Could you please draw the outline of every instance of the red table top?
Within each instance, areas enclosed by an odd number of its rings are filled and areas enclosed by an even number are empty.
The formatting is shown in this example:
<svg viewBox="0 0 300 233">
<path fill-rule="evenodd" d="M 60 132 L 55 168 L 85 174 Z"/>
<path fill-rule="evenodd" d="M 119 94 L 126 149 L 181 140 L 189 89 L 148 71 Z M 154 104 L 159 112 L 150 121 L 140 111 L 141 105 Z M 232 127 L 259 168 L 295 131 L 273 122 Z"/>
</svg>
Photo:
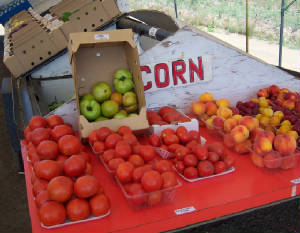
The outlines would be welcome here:
<svg viewBox="0 0 300 233">
<path fill-rule="evenodd" d="M 297 167 L 289 170 L 272 171 L 259 168 L 252 164 L 249 156 L 236 154 L 226 149 L 228 153 L 233 155 L 236 160 L 234 172 L 226 175 L 213 178 L 192 183 L 187 182 L 180 178 L 182 182 L 182 186 L 177 189 L 175 200 L 170 203 L 142 210 L 132 210 L 117 184 L 113 179 L 106 171 L 95 155 L 91 153 L 94 176 L 98 178 L 106 193 L 109 197 L 111 201 L 111 214 L 107 217 L 102 219 L 51 229 L 46 229 L 41 227 L 36 206 L 33 198 L 32 185 L 30 181 L 32 173 L 32 165 L 26 161 L 26 149 L 22 146 L 22 152 L 24 163 L 27 193 L 30 214 L 32 225 L 32 230 L 34 233 L 45 232 L 73 233 L 112 232 L 132 233 L 137 232 L 149 233 L 166 231 L 213 219 L 263 205 L 295 196 L 300 194 L 299 190 L 300 186 L 290 181 L 300 177 L 300 165 L 298 160 Z M 186 207 L 194 207 L 196 211 L 181 215 L 176 215 L 175 210 Z M 206 130 L 201 129 L 201 135 L 206 138 L 208 142 L 219 140 L 207 134 Z"/>
</svg>

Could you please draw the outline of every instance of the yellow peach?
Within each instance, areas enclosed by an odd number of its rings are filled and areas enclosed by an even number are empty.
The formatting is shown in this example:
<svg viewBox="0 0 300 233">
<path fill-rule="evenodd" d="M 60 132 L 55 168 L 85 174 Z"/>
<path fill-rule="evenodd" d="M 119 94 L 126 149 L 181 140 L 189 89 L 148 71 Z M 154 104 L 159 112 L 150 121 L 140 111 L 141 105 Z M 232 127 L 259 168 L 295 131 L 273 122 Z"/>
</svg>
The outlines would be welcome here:
<svg viewBox="0 0 300 233">
<path fill-rule="evenodd" d="M 226 107 L 219 107 L 217 111 L 217 115 L 220 116 L 224 117 L 226 119 L 230 118 L 232 116 L 232 112 L 230 108 Z"/>
<path fill-rule="evenodd" d="M 220 106 L 225 107 L 229 107 L 230 105 L 229 101 L 225 98 L 223 98 L 218 100 L 217 99 L 216 103 L 218 107 L 222 107 Z"/>
<path fill-rule="evenodd" d="M 242 117 L 242 115 L 236 114 L 238 115 L 233 115 L 232 118 L 238 120 L 239 121 Z"/>
<path fill-rule="evenodd" d="M 259 100 L 256 98 L 252 98 L 251 101 L 257 103 L 259 103 Z"/>
<path fill-rule="evenodd" d="M 285 120 L 281 122 L 281 125 L 285 125 L 290 126 L 292 125 L 290 121 L 289 120 Z"/>
<path fill-rule="evenodd" d="M 200 102 L 202 102 L 206 103 L 214 100 L 214 98 L 212 94 L 208 92 L 203 93 L 202 96 L 201 94 L 199 98 Z"/>
<path fill-rule="evenodd" d="M 258 114 L 254 117 L 259 120 L 260 120 L 263 115 L 259 113 L 260 114 Z"/>
<path fill-rule="evenodd" d="M 229 133 L 234 127 L 238 125 L 238 123 L 239 123 L 237 119 L 233 118 L 228 118 L 230 119 L 226 119 L 224 123 L 224 131 Z"/>
<path fill-rule="evenodd" d="M 291 130 L 291 126 L 287 125 L 281 125 L 279 129 L 277 130 L 282 134 L 286 133 Z"/>
<path fill-rule="evenodd" d="M 284 117 L 284 113 L 280 111 L 275 111 L 273 115 L 273 116 L 277 116 L 281 119 L 280 120 Z"/>
<path fill-rule="evenodd" d="M 271 126 L 279 126 L 280 124 L 280 120 L 279 116 L 274 116 L 274 115 L 270 118 L 269 123 Z"/>
<path fill-rule="evenodd" d="M 262 116 L 259 121 L 261 121 L 259 122 L 263 125 L 268 125 L 269 123 L 269 117 L 263 116 Z"/>
<path fill-rule="evenodd" d="M 265 130 L 270 132 L 275 133 L 276 129 L 272 126 L 268 125 L 270 126 L 265 126 L 264 128 Z"/>
<path fill-rule="evenodd" d="M 277 135 L 274 140 L 274 145 L 275 149 L 283 155 L 289 155 L 293 153 L 296 149 L 296 139 L 292 136 L 289 134 L 280 134 L 282 135 Z"/>
<path fill-rule="evenodd" d="M 259 155 L 263 155 L 271 151 L 273 147 L 272 144 L 272 142 L 266 137 L 261 137 L 254 143 L 253 148 L 256 154 L 257 153 Z"/>
<path fill-rule="evenodd" d="M 211 102 L 207 102 L 206 105 L 206 114 L 210 116 L 215 115 L 217 111 L 217 106 L 214 102 L 210 101 Z"/>
<path fill-rule="evenodd" d="M 263 116 L 264 115 L 268 117 L 274 116 L 273 115 L 273 110 L 270 108 L 264 108 L 263 112 Z"/>
<path fill-rule="evenodd" d="M 239 125 L 235 127 L 231 130 L 230 134 L 235 142 L 235 143 L 239 143 L 243 142 L 248 139 L 249 135 L 249 131 L 246 126 L 241 125 Z"/>
<path fill-rule="evenodd" d="M 290 131 L 287 132 L 287 133 L 292 136 L 297 140 L 299 135 L 298 134 L 296 131 L 292 130 Z"/>
<path fill-rule="evenodd" d="M 193 102 L 190 108 L 191 112 L 197 115 L 201 115 L 205 113 L 206 109 L 206 105 L 204 103 L 198 102 Z"/>
<path fill-rule="evenodd" d="M 292 100 L 289 99 L 284 101 L 282 106 L 288 108 L 290 110 L 294 109 L 295 107 L 295 102 Z"/>
<path fill-rule="evenodd" d="M 259 120 L 250 116 L 245 116 L 241 118 L 239 122 L 240 125 L 243 125 L 247 127 L 247 128 L 250 132 L 255 129 L 259 127 Z"/>
</svg>

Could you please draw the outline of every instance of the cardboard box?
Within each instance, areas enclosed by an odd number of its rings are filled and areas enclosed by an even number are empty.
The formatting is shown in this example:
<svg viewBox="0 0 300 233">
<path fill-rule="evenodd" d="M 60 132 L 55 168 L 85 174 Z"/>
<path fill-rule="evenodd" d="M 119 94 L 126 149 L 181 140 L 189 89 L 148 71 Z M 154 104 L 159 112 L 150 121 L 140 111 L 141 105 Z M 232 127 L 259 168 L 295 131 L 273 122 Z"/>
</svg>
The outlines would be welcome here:
<svg viewBox="0 0 300 233">
<path fill-rule="evenodd" d="M 75 33 L 70 33 L 69 48 L 69 56 L 72 67 L 77 105 L 79 110 L 79 97 L 86 93 L 90 93 L 94 85 L 99 82 L 102 81 L 109 83 L 113 90 L 113 75 L 116 70 L 123 68 L 127 69 L 133 74 L 134 86 L 134 90 L 137 96 L 138 102 L 139 112 L 138 116 L 119 119 L 114 119 L 96 122 L 88 122 L 84 116 L 80 115 L 78 120 L 81 137 L 87 138 L 90 132 L 101 127 L 106 126 L 113 130 L 117 130 L 120 126 L 125 125 L 129 126 L 133 131 L 144 130 L 149 128 L 146 112 L 144 92 L 144 86 L 140 70 L 139 58 L 137 48 L 134 42 L 132 30 L 127 29 L 122 30 L 116 30 L 101 32 Z"/>
</svg>

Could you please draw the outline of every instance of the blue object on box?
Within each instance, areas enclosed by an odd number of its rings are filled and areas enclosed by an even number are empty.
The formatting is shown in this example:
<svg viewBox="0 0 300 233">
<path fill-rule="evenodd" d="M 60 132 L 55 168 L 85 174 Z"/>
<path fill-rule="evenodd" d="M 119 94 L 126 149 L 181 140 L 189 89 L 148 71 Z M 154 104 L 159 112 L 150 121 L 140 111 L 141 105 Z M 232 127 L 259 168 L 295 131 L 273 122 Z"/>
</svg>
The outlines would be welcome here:
<svg viewBox="0 0 300 233">
<path fill-rule="evenodd" d="M 29 1 L 27 0 L 14 0 L 9 3 L 0 7 L 0 24 L 4 25 L 11 17 L 23 10 L 27 10 L 28 8 L 32 7 Z"/>
</svg>

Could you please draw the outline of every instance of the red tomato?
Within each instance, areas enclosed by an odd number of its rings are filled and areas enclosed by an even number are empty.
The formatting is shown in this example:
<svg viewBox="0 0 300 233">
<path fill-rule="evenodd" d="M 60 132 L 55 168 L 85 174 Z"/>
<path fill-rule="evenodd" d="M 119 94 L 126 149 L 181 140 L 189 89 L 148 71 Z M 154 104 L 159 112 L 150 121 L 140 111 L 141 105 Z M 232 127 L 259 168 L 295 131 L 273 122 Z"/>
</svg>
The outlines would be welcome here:
<svg viewBox="0 0 300 233">
<path fill-rule="evenodd" d="M 68 126 L 70 125 L 62 124 L 64 125 L 59 125 L 54 127 L 51 132 L 51 134 L 52 138 L 56 141 L 59 141 L 60 138 L 66 135 L 73 135 L 74 133 L 72 127 Z"/>
<path fill-rule="evenodd" d="M 133 170 L 133 175 L 132 173 L 133 181 L 136 182 L 140 182 L 141 179 L 145 171 L 145 169 L 143 165 L 142 167 L 138 167 Z"/>
<path fill-rule="evenodd" d="M 33 192 L 34 196 L 37 196 L 40 192 L 45 190 L 47 189 L 48 181 L 43 179 L 36 179 L 36 180 L 33 185 Z"/>
<path fill-rule="evenodd" d="M 69 177 L 63 176 L 59 176 L 54 178 L 48 183 L 47 190 L 49 194 L 51 200 L 57 201 L 60 202 L 64 202 L 68 200 L 72 197 L 73 191 L 73 182 L 71 178 Z"/>
<path fill-rule="evenodd" d="M 164 143 L 164 144 L 168 145 L 175 144 L 179 144 L 179 138 L 174 134 L 167 134 L 166 137 L 165 135 L 163 139 Z"/>
<path fill-rule="evenodd" d="M 184 147 L 185 146 L 183 146 L 179 144 L 172 144 L 168 146 L 168 151 L 172 153 L 175 153 L 176 149 Z"/>
<path fill-rule="evenodd" d="M 158 112 L 158 114 L 162 116 L 167 113 L 172 112 L 178 112 L 173 108 L 168 106 L 164 106 L 160 108 Z"/>
<path fill-rule="evenodd" d="M 214 174 L 214 167 L 212 163 L 212 162 L 206 160 L 204 161 L 200 161 L 198 165 L 198 172 L 201 177 L 210 176 Z"/>
<path fill-rule="evenodd" d="M 81 148 L 81 143 L 79 139 L 73 135 L 66 135 L 62 137 L 61 137 L 58 142 L 58 146 L 61 153 L 65 155 L 70 155 L 68 156 L 79 153 Z"/>
<path fill-rule="evenodd" d="M 107 137 L 105 140 L 105 144 L 106 148 L 110 149 L 114 149 L 118 141 L 120 141 L 122 139 L 120 135 L 115 133 L 113 133 L 108 136 Z"/>
<path fill-rule="evenodd" d="M 89 153 L 83 151 L 78 154 L 87 162 L 90 162 L 90 157 Z"/>
<path fill-rule="evenodd" d="M 169 171 L 172 171 L 173 170 L 171 162 L 170 162 L 166 160 L 161 160 L 157 162 L 156 162 L 154 166 L 154 169 L 159 172 L 162 173 Z"/>
<path fill-rule="evenodd" d="M 139 154 L 140 156 L 140 153 L 143 147 L 143 146 L 139 144 L 134 146 L 133 147 L 133 153 L 135 154 Z"/>
<path fill-rule="evenodd" d="M 115 155 L 116 157 L 120 157 L 126 159 L 128 159 L 132 152 L 131 146 L 125 141 L 121 140 L 123 141 L 119 141 L 116 145 L 115 150 Z"/>
<path fill-rule="evenodd" d="M 127 134 L 132 134 L 132 132 L 130 128 L 131 127 L 125 126 L 121 126 L 118 130 L 118 134 L 122 136 L 126 135 Z"/>
<path fill-rule="evenodd" d="M 86 165 L 85 174 L 88 175 L 92 175 L 93 174 L 93 170 L 92 165 L 88 162 Z"/>
<path fill-rule="evenodd" d="M 187 130 L 184 126 L 179 126 L 176 130 L 176 134 L 179 138 L 180 136 L 181 135 L 189 132 Z"/>
<path fill-rule="evenodd" d="M 188 167 L 184 169 L 184 176 L 189 179 L 194 179 L 198 177 L 198 172 L 196 168 L 194 167 Z"/>
<path fill-rule="evenodd" d="M 162 192 L 160 191 L 155 192 L 149 193 L 147 203 L 148 206 L 153 206 L 157 205 L 161 202 L 162 198 Z"/>
<path fill-rule="evenodd" d="M 45 202 L 46 204 L 46 202 L 51 200 L 47 190 L 44 190 L 42 191 L 36 196 L 35 201 L 36 204 L 39 209 Z"/>
<path fill-rule="evenodd" d="M 153 134 L 153 136 L 152 134 L 149 138 L 149 142 L 152 146 L 157 147 L 159 147 L 161 145 L 160 138 L 158 135 Z"/>
<path fill-rule="evenodd" d="M 191 140 L 196 140 L 196 142 L 199 142 L 200 138 L 200 135 L 198 131 L 192 130 L 193 131 L 189 131 L 189 133 Z"/>
<path fill-rule="evenodd" d="M 152 146 L 148 145 L 143 145 L 141 150 L 140 154 L 143 158 L 144 160 L 148 162 L 153 160 L 156 156 L 156 152 L 154 150 Z"/>
<path fill-rule="evenodd" d="M 97 193 L 98 190 L 100 185 L 98 181 L 94 176 L 89 175 L 85 175 L 78 178 L 77 179 L 74 185 L 74 192 L 77 197 L 82 198 L 87 198 L 92 196 Z"/>
<path fill-rule="evenodd" d="M 178 161 L 175 163 L 175 167 L 178 172 L 182 174 L 183 174 L 185 167 L 184 163 L 182 162 L 184 161 Z"/>
<path fill-rule="evenodd" d="M 176 186 L 177 185 L 177 181 L 176 174 L 172 171 L 169 171 L 162 173 L 161 176 L 163 180 L 163 184 L 162 189 L 164 189 Z"/>
<path fill-rule="evenodd" d="M 34 153 L 31 155 L 31 162 L 34 166 L 35 163 L 40 161 L 40 158 L 37 153 L 38 152 Z"/>
<path fill-rule="evenodd" d="M 38 156 L 36 149 L 33 147 L 34 148 L 30 148 L 28 151 L 28 157 L 31 162 L 34 155 Z"/>
<path fill-rule="evenodd" d="M 59 149 L 57 143 L 54 141 L 49 140 L 45 140 L 40 143 L 37 148 L 37 152 L 41 160 L 42 159 L 56 159 L 57 156 L 59 152 Z"/>
<path fill-rule="evenodd" d="M 64 122 L 62 118 L 60 116 L 56 115 L 51 115 L 53 116 L 48 117 L 47 121 L 50 128 L 54 128 L 55 126 L 64 124 Z"/>
<path fill-rule="evenodd" d="M 180 141 L 182 144 L 186 144 L 192 140 L 190 139 L 192 139 L 190 134 L 188 132 L 186 133 L 182 133 L 178 136 Z"/>
<path fill-rule="evenodd" d="M 93 130 L 89 135 L 88 139 L 91 146 L 93 146 L 93 145 L 98 139 L 97 134 L 97 130 Z"/>
<path fill-rule="evenodd" d="M 59 155 L 56 159 L 56 160 L 60 167 L 61 171 L 63 171 L 64 163 L 68 158 L 68 156 L 63 155 Z"/>
<path fill-rule="evenodd" d="M 147 196 L 142 194 L 145 194 L 145 191 L 143 189 L 141 184 L 139 183 L 130 183 L 127 188 L 126 192 L 127 192 L 129 196 L 135 196 L 130 199 L 132 204 L 139 206 L 137 205 L 141 205 L 145 203 Z"/>
<path fill-rule="evenodd" d="M 96 133 L 98 140 L 103 141 L 105 141 L 106 137 L 110 135 L 111 133 L 112 135 L 112 131 L 107 127 L 101 127 L 100 129 L 96 130 Z"/>
<path fill-rule="evenodd" d="M 44 160 L 37 162 L 34 166 L 34 170 L 37 177 L 43 179 L 50 180 L 55 177 L 60 175 L 61 173 L 61 169 L 59 163 L 55 161 L 51 160 Z"/>
<path fill-rule="evenodd" d="M 89 217 L 90 213 L 90 208 L 89 203 L 87 200 L 75 198 L 76 199 L 73 199 L 68 202 L 66 207 L 68 216 L 71 221 L 77 221 L 85 219 Z"/>
<path fill-rule="evenodd" d="M 29 126 L 31 129 L 32 130 L 39 128 L 46 128 L 47 126 L 47 120 L 44 118 L 40 116 L 36 116 L 32 117 L 29 123 Z"/>
<path fill-rule="evenodd" d="M 191 121 L 188 117 L 184 116 L 180 116 L 178 120 L 178 121 L 183 123 L 184 122 L 190 122 Z"/>
<path fill-rule="evenodd" d="M 108 163 L 108 166 L 110 170 L 115 171 L 116 171 L 118 167 L 120 164 L 125 162 L 126 161 L 122 158 L 115 158 L 111 159 Z"/>
<path fill-rule="evenodd" d="M 101 154 L 105 151 L 105 146 L 104 142 L 100 141 L 96 141 L 93 145 L 93 150 L 96 152 L 94 153 Z"/>
<path fill-rule="evenodd" d="M 190 150 L 194 150 L 193 149 L 197 144 L 198 146 L 198 142 L 196 140 L 193 140 L 189 141 L 186 145 L 186 147 L 190 149 Z"/>
<path fill-rule="evenodd" d="M 89 200 L 89 203 L 91 208 L 91 212 L 96 216 L 100 216 L 105 214 L 109 211 L 110 207 L 110 202 L 107 196 L 103 194 L 98 194 L 94 196 Z"/>
<path fill-rule="evenodd" d="M 34 130 L 31 133 L 31 140 L 34 145 L 37 146 L 43 141 L 45 140 L 49 140 L 51 136 L 51 135 L 48 129 L 44 128 L 38 128 Z"/>
<path fill-rule="evenodd" d="M 134 168 L 134 166 L 129 162 L 124 162 L 119 165 L 116 171 L 116 175 L 120 181 L 120 182 L 125 183 L 130 182 L 132 180 L 132 176 Z"/>
<path fill-rule="evenodd" d="M 178 161 L 179 160 L 183 160 L 186 155 L 190 153 L 190 149 L 189 149 L 186 147 L 182 147 L 184 146 L 177 148 L 175 151 L 175 155 Z"/>
<path fill-rule="evenodd" d="M 167 113 L 162 116 L 165 121 L 169 123 L 175 122 L 179 121 L 179 120 L 181 116 L 178 112 L 170 112 L 172 113 Z"/>
<path fill-rule="evenodd" d="M 165 129 L 161 132 L 160 138 L 161 136 L 162 140 L 167 134 L 175 134 L 175 131 L 173 129 L 169 128 Z"/>
<path fill-rule="evenodd" d="M 131 134 L 127 134 L 123 135 L 123 140 L 125 140 L 130 146 L 134 146 L 138 144 L 138 140 L 135 135 Z"/>
<path fill-rule="evenodd" d="M 168 146 L 164 145 L 161 145 L 160 148 L 166 151 L 168 151 L 169 147 L 168 149 Z M 171 146 L 172 146 L 172 145 L 171 144 Z"/>
<path fill-rule="evenodd" d="M 208 152 L 208 160 L 212 162 L 213 163 L 217 162 L 218 161 L 220 157 L 217 153 L 213 152 Z"/>
<path fill-rule="evenodd" d="M 24 131 L 24 136 L 26 140 L 26 141 L 30 142 L 31 140 L 31 135 L 32 131 L 30 127 L 28 126 L 27 126 Z"/>
<path fill-rule="evenodd" d="M 81 175 L 84 174 L 86 167 L 86 161 L 79 155 L 73 155 L 67 159 L 64 163 L 64 174 L 67 176 L 74 177 L 72 176 L 76 177 Z"/>
<path fill-rule="evenodd" d="M 219 156 L 223 156 L 224 152 L 224 147 L 222 143 L 218 142 L 214 142 L 210 144 L 208 144 L 207 148 L 209 152 L 214 152 L 218 154 Z"/>
<path fill-rule="evenodd" d="M 186 167 L 190 167 L 193 166 L 193 167 L 197 166 L 198 161 L 197 157 L 193 154 L 189 154 L 185 156 L 183 160 L 184 164 Z"/>
<path fill-rule="evenodd" d="M 63 205 L 60 203 L 53 201 L 49 201 L 42 205 L 39 211 L 39 214 L 41 222 L 46 226 L 50 226 L 59 224 L 63 223 L 66 218 L 66 211 Z"/>
<path fill-rule="evenodd" d="M 227 168 L 230 168 L 234 165 L 235 161 L 234 157 L 230 155 L 226 155 L 228 156 L 225 156 L 224 160 L 223 160 L 226 165 Z"/>
<path fill-rule="evenodd" d="M 217 174 L 221 173 L 225 171 L 227 166 L 226 165 L 223 161 L 217 161 L 214 165 L 214 170 L 215 174 Z"/>
<path fill-rule="evenodd" d="M 152 170 L 145 172 L 141 180 L 141 183 L 143 187 L 147 192 L 151 192 L 155 191 L 160 190 L 160 189 L 162 185 L 163 181 L 159 172 Z"/>
<path fill-rule="evenodd" d="M 198 157 L 199 160 L 206 160 L 208 157 L 208 151 L 206 147 L 199 144 L 198 144 L 192 148 L 194 149 L 192 150 L 194 154 Z"/>
<path fill-rule="evenodd" d="M 107 163 L 114 158 L 115 158 L 115 151 L 114 149 L 110 149 L 105 151 L 104 150 L 104 154 L 103 152 L 102 158 L 105 163 Z"/>
<path fill-rule="evenodd" d="M 144 161 L 142 157 L 140 155 L 134 154 L 130 156 L 128 161 L 133 164 L 134 167 L 139 167 L 144 165 Z"/>
<path fill-rule="evenodd" d="M 33 171 L 31 178 L 31 184 L 33 185 L 38 178 L 36 176 L 34 172 Z"/>
</svg>

